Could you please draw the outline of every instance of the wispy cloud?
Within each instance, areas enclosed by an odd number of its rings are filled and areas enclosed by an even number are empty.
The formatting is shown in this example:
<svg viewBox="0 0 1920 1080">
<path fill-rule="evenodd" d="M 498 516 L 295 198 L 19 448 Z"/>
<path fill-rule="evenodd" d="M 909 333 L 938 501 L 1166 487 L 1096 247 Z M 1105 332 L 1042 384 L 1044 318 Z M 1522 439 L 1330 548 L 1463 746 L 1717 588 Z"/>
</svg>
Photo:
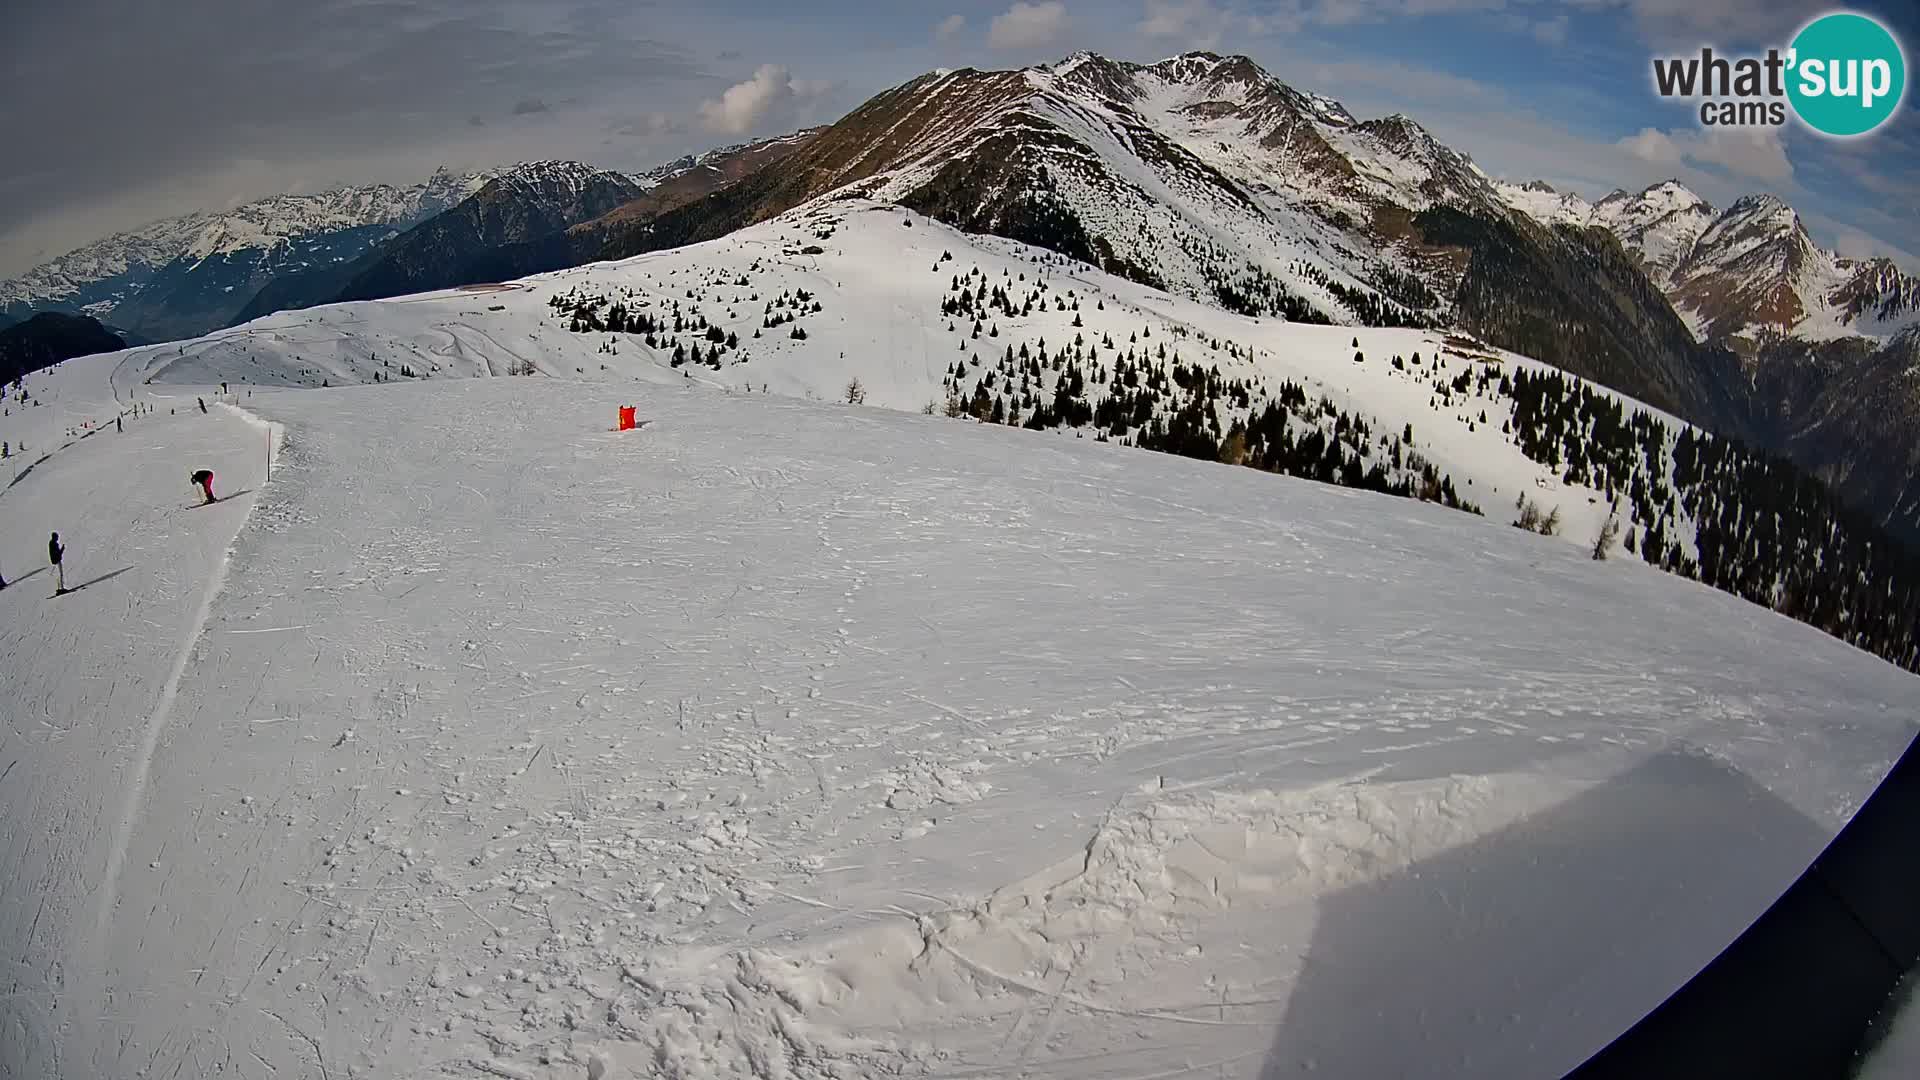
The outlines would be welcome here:
<svg viewBox="0 0 1920 1080">
<path fill-rule="evenodd" d="M 1791 185 L 1794 179 L 1794 168 L 1777 129 L 1661 130 L 1650 127 L 1618 141 L 1620 147 L 1644 161 L 1663 165 L 1688 162 L 1719 167 L 1737 177 L 1749 178 L 1779 185 Z"/>
<path fill-rule="evenodd" d="M 1568 15 L 1562 14 L 1557 16 L 1536 21 L 1531 24 L 1530 31 L 1534 38 L 1544 44 L 1555 46 L 1562 45 L 1566 42 L 1571 21 Z"/>
<path fill-rule="evenodd" d="M 1266 20 L 1236 9 L 1222 7 L 1209 0 L 1146 0 L 1142 19 L 1135 28 L 1140 35 L 1156 43 L 1170 43 L 1189 48 L 1216 49 L 1231 35 L 1257 36 L 1269 29 Z"/>
<path fill-rule="evenodd" d="M 0 46 L 0 101 L 42 103 L 37 108 L 0 108 L 0 176 L 21 172 L 19 163 L 58 163 L 58 176 L 10 190 L 0 205 L 0 277 L 25 268 L 20 261 L 36 250 L 62 250 L 161 217 L 282 192 L 375 181 L 402 183 L 424 178 L 436 165 L 481 166 L 533 157 L 580 156 L 604 135 L 597 112 L 638 96 L 666 97 L 683 109 L 699 99 L 706 72 L 687 43 L 670 41 L 662 19 L 622 0 L 554 0 L 534 13 L 515 0 L 248 0 L 243 11 L 233 4 L 126 4 L 111 0 L 64 0 L 57 4 L 8 4 Z M 523 122 L 473 126 L 471 117 L 509 117 L 526 102 L 548 102 L 551 115 L 520 114 Z M 61 69 L 77 40 L 89 42 L 85 77 Z M 594 105 L 559 110 L 550 104 L 570 96 Z"/>
<path fill-rule="evenodd" d="M 963 31 L 967 23 L 967 19 L 964 15 L 956 13 L 948 16 L 939 22 L 934 29 L 935 40 L 945 41 L 954 37 Z"/>
<path fill-rule="evenodd" d="M 1655 45 L 1689 48 L 1708 43 L 1729 47 L 1784 43 L 1785 39 L 1813 16 L 1827 7 L 1802 0 L 1623 0 L 1643 37 Z"/>
<path fill-rule="evenodd" d="M 649 138 L 684 133 L 688 126 L 677 118 L 662 112 L 650 112 L 639 116 L 619 121 L 612 125 L 612 131 L 616 134 L 629 137 Z"/>
<path fill-rule="evenodd" d="M 988 44 L 999 49 L 1035 49 L 1053 45 L 1063 37 L 1068 27 L 1069 17 L 1066 5 L 1062 0 L 1044 0 L 1034 3 L 1018 0 L 1005 12 L 994 17 L 989 26 Z"/>
</svg>

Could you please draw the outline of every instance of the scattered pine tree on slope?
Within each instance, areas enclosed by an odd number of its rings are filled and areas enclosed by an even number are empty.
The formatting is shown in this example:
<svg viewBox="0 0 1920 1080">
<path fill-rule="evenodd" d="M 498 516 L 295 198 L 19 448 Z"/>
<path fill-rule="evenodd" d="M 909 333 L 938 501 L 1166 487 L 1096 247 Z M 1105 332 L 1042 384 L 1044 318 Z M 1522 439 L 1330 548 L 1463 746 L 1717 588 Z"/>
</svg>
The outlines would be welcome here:
<svg viewBox="0 0 1920 1080">
<path fill-rule="evenodd" d="M 1513 446 L 1569 484 L 1593 488 L 1617 507 L 1626 550 L 1652 565 L 1711 585 L 1812 625 L 1912 670 L 1920 669 L 1920 561 L 1786 460 L 1670 423 L 1557 371 L 1505 371 L 1495 358 L 1473 355 L 1467 339 L 1449 340 L 1445 355 L 1386 358 L 1393 376 L 1426 383 L 1434 409 L 1452 411 L 1472 428 L 1497 424 Z M 961 353 L 944 375 L 944 414 L 1039 430 L 1072 430 L 1101 440 L 1440 503 L 1478 513 L 1447 476 L 1417 451 L 1412 430 L 1377 432 L 1373 423 L 1289 380 L 1229 374 L 1223 362 L 1250 357 L 1250 348 L 1148 323 L 1119 341 L 1113 331 L 1068 327 L 1071 339 L 1029 338 L 1036 313 L 1059 320 L 1079 314 L 1080 298 L 1038 279 L 992 280 L 978 268 L 949 274 L 950 285 L 938 308 Z M 716 329 L 717 304 L 740 304 L 749 282 L 715 280 L 680 297 L 604 296 L 575 288 L 548 301 L 575 332 L 633 334 L 675 365 L 745 363 L 737 338 Z M 803 340 L 801 321 L 822 310 L 819 300 L 801 291 L 753 299 L 767 327 L 790 326 L 789 340 Z M 1524 527 L 1550 532 L 1559 507 L 1537 504 Z"/>
</svg>

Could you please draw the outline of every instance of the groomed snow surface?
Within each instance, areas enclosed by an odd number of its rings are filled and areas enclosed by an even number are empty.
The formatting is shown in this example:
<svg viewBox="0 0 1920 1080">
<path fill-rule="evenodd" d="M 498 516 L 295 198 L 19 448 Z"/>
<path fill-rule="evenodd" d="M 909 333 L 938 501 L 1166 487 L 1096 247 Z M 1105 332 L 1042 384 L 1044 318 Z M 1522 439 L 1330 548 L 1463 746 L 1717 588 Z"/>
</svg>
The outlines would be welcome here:
<svg viewBox="0 0 1920 1080">
<path fill-rule="evenodd" d="M 1382 1076 L 1558 1076 L 1645 1012 L 1748 925 L 1844 823 L 1911 737 L 1912 677 L 1802 625 L 1685 581 L 1452 510 L 1046 433 L 704 387 L 513 378 L 244 393 L 202 415 L 189 388 L 110 381 L 126 358 L 100 356 L 36 376 L 6 422 L 43 451 L 88 419 L 101 433 L 68 442 L 0 494 L 0 695 L 7 721 L 0 743 L 0 1073 L 20 1077 Z M 71 594 L 55 599 L 39 554 L 53 528 L 68 542 Z M 230 501 L 195 510 L 185 476 L 211 466 Z M 111 410 L 135 396 L 158 407 L 114 431 Z M 608 430 L 627 402 L 651 423 L 633 433 Z M 266 421 L 284 434 L 269 480 Z"/>
</svg>

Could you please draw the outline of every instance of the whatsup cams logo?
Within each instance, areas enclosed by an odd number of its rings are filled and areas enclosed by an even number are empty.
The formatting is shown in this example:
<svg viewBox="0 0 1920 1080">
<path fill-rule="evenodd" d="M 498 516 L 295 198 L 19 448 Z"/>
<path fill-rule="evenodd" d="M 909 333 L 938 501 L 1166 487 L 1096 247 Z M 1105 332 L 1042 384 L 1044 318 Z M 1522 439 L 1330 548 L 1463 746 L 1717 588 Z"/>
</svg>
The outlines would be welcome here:
<svg viewBox="0 0 1920 1080">
<path fill-rule="evenodd" d="M 1818 17 L 1802 28 L 1785 49 L 1771 48 L 1762 56 L 1727 56 L 1705 46 L 1697 56 L 1659 57 L 1653 60 L 1654 87 L 1661 98 L 1697 101 L 1700 124 L 1711 127 L 1779 127 L 1793 114 L 1816 133 L 1843 138 L 1865 135 L 1884 125 L 1899 108 L 1906 86 L 1906 59 L 1900 43 L 1888 29 L 1871 17 L 1852 12 L 1835 12 Z"/>
</svg>

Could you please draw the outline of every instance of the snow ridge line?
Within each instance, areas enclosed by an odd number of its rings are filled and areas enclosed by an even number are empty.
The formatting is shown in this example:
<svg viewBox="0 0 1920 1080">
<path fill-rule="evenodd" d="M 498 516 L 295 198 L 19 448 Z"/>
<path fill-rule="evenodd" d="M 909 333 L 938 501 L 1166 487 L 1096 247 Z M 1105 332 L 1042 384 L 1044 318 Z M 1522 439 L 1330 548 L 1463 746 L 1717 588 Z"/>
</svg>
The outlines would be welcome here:
<svg viewBox="0 0 1920 1080">
<path fill-rule="evenodd" d="M 156 705 L 147 718 L 120 815 L 116 821 L 83 970 L 95 983 L 94 992 L 103 992 L 106 983 L 105 956 L 119 891 L 119 884 L 136 819 L 144 799 L 160 735 L 166 728 L 182 677 L 203 635 L 214 601 L 223 589 L 233 544 L 249 520 L 260 495 L 256 492 L 206 585 Z M 236 405 L 220 402 L 250 424 L 268 432 L 269 450 L 261 487 L 271 480 L 271 462 L 281 443 L 282 427 Z"/>
</svg>

